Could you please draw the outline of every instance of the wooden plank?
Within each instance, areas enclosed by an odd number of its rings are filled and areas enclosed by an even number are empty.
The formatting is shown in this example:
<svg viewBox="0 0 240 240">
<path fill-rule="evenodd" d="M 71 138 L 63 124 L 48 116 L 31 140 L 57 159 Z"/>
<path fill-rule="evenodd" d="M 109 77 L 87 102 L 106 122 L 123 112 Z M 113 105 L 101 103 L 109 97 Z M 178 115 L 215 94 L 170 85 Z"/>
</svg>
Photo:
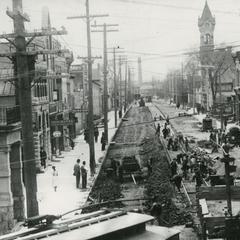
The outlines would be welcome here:
<svg viewBox="0 0 240 240">
<path fill-rule="evenodd" d="M 108 214 L 103 215 L 93 218 L 90 219 L 85 221 L 73 223 L 68 226 L 69 231 L 71 229 L 73 229 L 82 227 L 96 223 L 113 218 L 118 217 L 126 214 L 123 213 L 125 212 L 119 211 L 115 212 L 112 212 Z"/>
<path fill-rule="evenodd" d="M 199 199 L 199 203 L 202 209 L 202 214 L 204 215 L 209 214 L 209 212 L 207 204 L 206 199 Z"/>
<path fill-rule="evenodd" d="M 206 229 L 210 231 L 213 231 L 214 227 L 221 226 L 225 225 L 225 217 L 204 217 L 203 219 L 206 223 Z"/>
<path fill-rule="evenodd" d="M 81 221 L 95 217 L 105 213 L 107 212 L 104 210 L 99 210 L 101 211 L 98 211 L 91 213 L 86 214 L 82 214 L 76 217 L 70 219 L 62 220 L 56 223 L 56 227 L 58 227 L 64 224 L 69 224 L 79 221 L 77 222 Z M 55 223 L 54 226 L 55 228 Z"/>
<path fill-rule="evenodd" d="M 222 200 L 227 199 L 226 188 L 225 186 L 220 186 L 208 187 L 204 186 L 199 188 L 199 192 L 197 194 L 197 198 L 201 199 L 212 200 Z M 240 200 L 240 186 L 231 186 L 231 196 L 233 200 Z"/>
</svg>

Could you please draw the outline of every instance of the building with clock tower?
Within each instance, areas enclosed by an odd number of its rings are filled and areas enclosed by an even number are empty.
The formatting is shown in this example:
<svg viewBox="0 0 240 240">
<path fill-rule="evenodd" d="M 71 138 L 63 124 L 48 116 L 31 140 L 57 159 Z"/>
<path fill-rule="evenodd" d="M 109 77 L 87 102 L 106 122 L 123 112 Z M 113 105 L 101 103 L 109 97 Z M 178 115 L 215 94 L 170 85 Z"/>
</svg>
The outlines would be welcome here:
<svg viewBox="0 0 240 240">
<path fill-rule="evenodd" d="M 201 70 L 202 79 L 201 94 L 200 93 L 201 99 L 201 104 L 205 107 L 203 108 L 208 109 L 211 104 L 211 98 L 212 100 L 211 93 L 209 83 L 208 75 L 208 71 L 209 67 L 213 65 L 212 61 L 213 57 L 214 43 L 214 32 L 216 21 L 215 23 L 215 18 L 212 14 L 208 5 L 207 1 L 206 1 L 201 17 L 198 18 L 198 25 L 200 33 L 200 63 L 202 67 Z"/>
</svg>

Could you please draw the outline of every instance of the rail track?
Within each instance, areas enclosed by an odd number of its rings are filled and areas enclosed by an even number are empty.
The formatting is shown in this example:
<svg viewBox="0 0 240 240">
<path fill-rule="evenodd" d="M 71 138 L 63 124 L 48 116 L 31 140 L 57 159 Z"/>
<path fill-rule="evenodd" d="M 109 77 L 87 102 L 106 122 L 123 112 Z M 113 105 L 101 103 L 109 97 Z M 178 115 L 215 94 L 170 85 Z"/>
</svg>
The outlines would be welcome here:
<svg viewBox="0 0 240 240">
<path fill-rule="evenodd" d="M 177 198 L 182 198 L 182 199 L 184 203 L 186 199 L 187 200 L 189 209 L 193 218 L 194 228 L 195 226 L 196 231 L 200 233 L 201 226 L 197 213 L 197 205 L 196 192 L 197 194 L 195 183 L 189 179 L 184 179 L 182 182 L 182 192 L 184 193 L 180 193 L 176 192 Z M 159 139 L 163 146 L 166 152 L 166 153 L 169 163 L 173 160 L 172 159 L 176 157 L 176 152 L 174 155 L 173 151 L 169 151 L 167 148 L 167 141 L 163 139 L 163 135 L 160 135 Z M 162 116 L 160 118 L 164 120 L 159 120 L 160 124 L 164 122 L 166 118 L 166 115 L 162 112 L 160 108 L 157 104 L 153 103 L 152 104 L 152 108 L 155 108 L 155 113 L 157 109 L 158 116 Z M 170 124 L 171 130 L 173 136 L 177 136 L 177 131 L 171 123 Z M 180 152 L 185 153 L 186 153 L 185 149 L 182 143 L 180 143 Z M 208 187 L 208 183 L 204 180 L 203 184 Z M 155 122 L 156 125 L 159 122 Z"/>
</svg>

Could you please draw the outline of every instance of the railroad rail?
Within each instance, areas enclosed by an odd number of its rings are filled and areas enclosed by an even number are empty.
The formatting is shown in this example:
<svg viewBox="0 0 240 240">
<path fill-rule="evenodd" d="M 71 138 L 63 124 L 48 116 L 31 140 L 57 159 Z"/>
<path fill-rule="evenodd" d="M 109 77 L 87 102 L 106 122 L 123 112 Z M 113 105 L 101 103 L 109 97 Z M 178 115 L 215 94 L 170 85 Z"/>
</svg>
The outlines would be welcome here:
<svg viewBox="0 0 240 240">
<path fill-rule="evenodd" d="M 194 206 L 195 204 L 196 199 L 195 197 L 196 193 L 195 189 L 194 192 L 191 186 L 192 186 L 192 182 L 185 180 L 183 181 L 182 182 L 182 188 L 186 198 L 190 206 Z M 160 140 L 166 152 L 169 163 L 169 165 L 172 160 L 172 159 L 168 150 L 165 143 L 160 134 Z M 152 104 L 158 111 L 160 113 L 161 119 L 160 121 L 166 120 L 166 116 L 162 111 L 157 104 L 153 103 Z M 170 124 L 172 133 L 176 136 L 177 135 L 177 131 L 171 123 Z M 187 153 L 186 152 L 182 143 L 180 143 L 180 148 L 183 153 Z M 203 181 L 204 185 L 208 186 L 208 184 L 204 179 Z M 183 116 L 187 116 L 189 115 L 185 115 Z M 173 119 L 171 118 L 170 118 L 168 119 Z"/>
</svg>

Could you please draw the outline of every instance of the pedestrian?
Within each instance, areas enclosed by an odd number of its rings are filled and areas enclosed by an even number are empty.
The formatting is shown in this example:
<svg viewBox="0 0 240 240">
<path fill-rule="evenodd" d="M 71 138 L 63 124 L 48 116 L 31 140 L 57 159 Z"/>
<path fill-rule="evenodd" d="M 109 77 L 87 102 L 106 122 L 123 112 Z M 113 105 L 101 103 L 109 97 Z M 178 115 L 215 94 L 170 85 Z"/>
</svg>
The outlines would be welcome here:
<svg viewBox="0 0 240 240">
<path fill-rule="evenodd" d="M 164 139 L 166 139 L 168 134 L 168 129 L 166 128 L 166 124 L 162 131 Z"/>
<path fill-rule="evenodd" d="M 177 163 L 175 158 L 174 158 L 170 165 L 172 176 L 176 175 L 177 173 L 177 167 L 178 169 Z"/>
<path fill-rule="evenodd" d="M 114 177 L 117 176 L 117 166 L 118 166 L 116 161 L 112 158 L 111 159 L 111 167 L 113 171 L 114 175 Z"/>
<path fill-rule="evenodd" d="M 178 138 L 174 138 L 173 145 L 172 144 L 173 151 L 178 151 Z"/>
<path fill-rule="evenodd" d="M 46 167 L 46 164 L 47 154 L 45 150 L 44 150 L 42 146 L 40 149 L 40 156 L 41 168 L 42 166 L 45 170 Z"/>
<path fill-rule="evenodd" d="M 159 227 L 161 224 L 161 218 L 162 210 L 162 206 L 159 202 L 156 196 L 153 199 L 153 203 L 151 208 L 150 210 L 150 214 L 155 217 L 155 219 L 157 220 Z"/>
<path fill-rule="evenodd" d="M 81 176 L 80 169 L 80 159 L 77 159 L 77 160 L 74 166 L 73 173 L 73 174 L 76 178 L 76 188 L 79 188 L 80 182 L 80 174 Z"/>
<path fill-rule="evenodd" d="M 170 150 L 173 146 L 173 140 L 171 136 L 168 140 L 167 149 Z"/>
<path fill-rule="evenodd" d="M 52 174 L 52 185 L 54 189 L 55 193 L 57 191 L 58 181 L 58 173 L 55 166 L 52 166 L 52 171 L 53 169 Z"/>
<path fill-rule="evenodd" d="M 73 140 L 71 139 L 70 138 L 70 143 L 72 150 L 74 150 L 75 144 Z"/>
<path fill-rule="evenodd" d="M 228 123 L 228 119 L 229 118 L 225 117 L 224 122 L 225 130 L 226 128 Z"/>
<path fill-rule="evenodd" d="M 147 162 L 148 174 L 148 176 L 150 176 L 152 172 L 152 168 L 153 160 L 151 157 Z"/>
<path fill-rule="evenodd" d="M 106 143 L 105 134 L 103 131 L 101 139 L 101 150 L 104 151 L 105 149 Z"/>
<path fill-rule="evenodd" d="M 193 180 L 197 181 L 196 182 L 196 187 L 200 187 L 202 185 L 203 181 L 202 175 L 200 169 L 197 167 L 195 167 L 194 171 L 195 173 L 193 177 Z"/>
<path fill-rule="evenodd" d="M 155 134 L 156 135 L 159 137 L 160 135 L 160 128 L 161 128 L 159 123 L 158 122 L 157 128 Z"/>
<path fill-rule="evenodd" d="M 180 189 L 181 189 L 182 181 L 182 176 L 180 174 L 175 174 L 172 178 L 172 182 L 174 183 L 174 187 L 175 185 L 180 193 L 181 192 Z"/>
<path fill-rule="evenodd" d="M 185 147 L 187 153 L 189 150 L 189 142 L 187 137 L 185 137 Z"/>
<path fill-rule="evenodd" d="M 122 117 L 122 109 L 120 109 L 118 113 L 119 115 L 119 119 L 123 118 Z"/>
<path fill-rule="evenodd" d="M 87 183 L 87 174 L 86 163 L 84 160 L 83 163 L 81 167 L 81 171 L 82 181 L 82 189 L 86 189 Z"/>
<path fill-rule="evenodd" d="M 89 143 L 89 130 L 86 128 L 84 131 L 84 140 L 87 142 L 85 143 Z"/>
<path fill-rule="evenodd" d="M 184 179 L 187 180 L 188 178 L 188 171 L 189 169 L 188 158 L 186 154 L 185 156 L 183 156 L 182 168 L 183 174 Z"/>
<path fill-rule="evenodd" d="M 97 144 L 98 141 L 99 131 L 97 126 L 95 126 L 94 131 L 94 135 L 95 141 Z"/>
<path fill-rule="evenodd" d="M 117 173 L 119 181 L 122 185 L 123 182 L 123 169 L 122 165 L 118 160 L 117 162 Z"/>
</svg>

